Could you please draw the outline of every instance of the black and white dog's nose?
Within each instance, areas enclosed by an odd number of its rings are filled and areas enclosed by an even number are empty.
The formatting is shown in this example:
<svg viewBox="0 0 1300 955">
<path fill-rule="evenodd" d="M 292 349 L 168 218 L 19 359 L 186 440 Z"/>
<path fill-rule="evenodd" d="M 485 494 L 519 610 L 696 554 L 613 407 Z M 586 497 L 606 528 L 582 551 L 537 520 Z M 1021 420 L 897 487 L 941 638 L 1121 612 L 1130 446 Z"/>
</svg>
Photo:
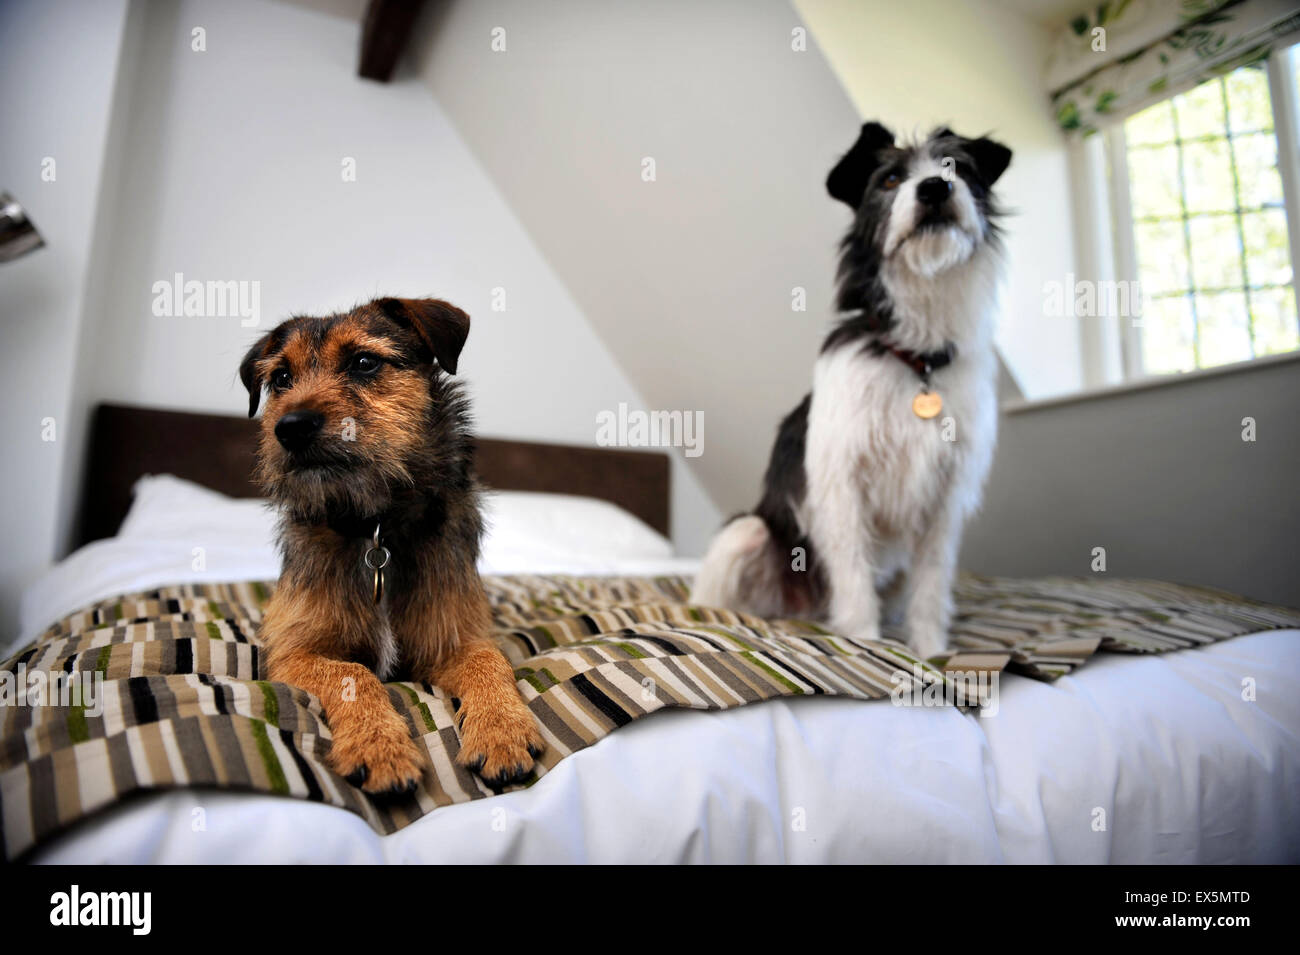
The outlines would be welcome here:
<svg viewBox="0 0 1300 955">
<path fill-rule="evenodd" d="M 282 416 L 276 424 L 274 429 L 277 439 L 286 450 L 293 452 L 305 449 L 313 440 L 324 424 L 324 415 L 314 411 L 293 411 Z"/>
<path fill-rule="evenodd" d="M 947 200 L 952 191 L 952 182 L 940 177 L 930 177 L 920 182 L 917 187 L 917 196 L 920 202 L 928 206 L 937 207 Z"/>
</svg>

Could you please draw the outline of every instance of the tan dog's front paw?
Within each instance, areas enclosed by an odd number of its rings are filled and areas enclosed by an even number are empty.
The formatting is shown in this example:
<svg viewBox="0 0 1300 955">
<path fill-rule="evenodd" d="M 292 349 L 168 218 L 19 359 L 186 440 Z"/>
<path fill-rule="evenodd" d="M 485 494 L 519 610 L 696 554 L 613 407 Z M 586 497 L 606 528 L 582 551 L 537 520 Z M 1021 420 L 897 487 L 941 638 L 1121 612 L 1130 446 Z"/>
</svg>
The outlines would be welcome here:
<svg viewBox="0 0 1300 955">
<path fill-rule="evenodd" d="M 515 698 L 501 705 L 462 700 L 457 715 L 461 738 L 461 749 L 455 760 L 479 775 L 489 787 L 499 790 L 505 786 L 525 780 L 533 771 L 535 760 L 545 749 L 545 743 L 531 712 L 521 699 Z"/>
<path fill-rule="evenodd" d="M 385 717 L 347 722 L 335 730 L 330 756 L 331 763 L 336 772 L 372 796 L 400 796 L 413 793 L 423 774 L 425 756 L 422 746 L 412 739 L 405 721 L 393 711 Z"/>
</svg>

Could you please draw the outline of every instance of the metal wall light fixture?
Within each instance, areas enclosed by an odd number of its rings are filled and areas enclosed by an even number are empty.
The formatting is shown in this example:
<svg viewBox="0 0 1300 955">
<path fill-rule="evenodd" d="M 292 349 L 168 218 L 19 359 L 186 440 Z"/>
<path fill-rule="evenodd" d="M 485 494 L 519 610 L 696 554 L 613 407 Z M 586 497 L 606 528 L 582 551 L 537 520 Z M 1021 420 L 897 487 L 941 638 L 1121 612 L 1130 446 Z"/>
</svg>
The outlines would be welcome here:
<svg viewBox="0 0 1300 955">
<path fill-rule="evenodd" d="M 20 257 L 41 247 L 45 244 L 41 236 L 29 218 L 24 208 L 8 192 L 0 192 L 0 262 L 7 262 Z"/>
</svg>

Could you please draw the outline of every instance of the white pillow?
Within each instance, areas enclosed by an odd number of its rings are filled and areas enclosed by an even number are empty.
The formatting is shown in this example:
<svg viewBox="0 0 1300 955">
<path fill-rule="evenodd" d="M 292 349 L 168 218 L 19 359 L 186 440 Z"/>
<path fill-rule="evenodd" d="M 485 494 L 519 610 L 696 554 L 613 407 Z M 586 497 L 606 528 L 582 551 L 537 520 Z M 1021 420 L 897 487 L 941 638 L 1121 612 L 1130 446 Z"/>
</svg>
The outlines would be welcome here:
<svg viewBox="0 0 1300 955">
<path fill-rule="evenodd" d="M 133 486 L 133 502 L 117 534 L 118 538 L 191 541 L 197 546 L 224 545 L 273 548 L 276 512 L 266 500 L 258 498 L 236 499 L 173 475 L 143 475 Z"/>
<path fill-rule="evenodd" d="M 636 517 L 608 501 L 572 495 L 493 490 L 484 496 L 484 516 L 487 529 L 482 549 L 482 564 L 489 573 L 524 572 L 529 568 L 544 569 L 560 564 L 577 566 L 623 560 L 660 560 L 673 557 L 672 543 Z"/>
<path fill-rule="evenodd" d="M 660 560 L 673 557 L 672 543 L 633 515 L 609 502 L 580 496 L 528 492 L 490 491 L 484 495 L 485 536 L 480 567 L 488 573 L 516 573 L 552 570 L 559 566 L 595 570 L 614 560 Z M 124 539 L 181 541 L 197 546 L 227 546 L 263 549 L 274 547 L 275 510 L 264 499 L 236 499 L 172 475 L 145 475 L 135 483 L 133 503 L 117 535 Z"/>
</svg>

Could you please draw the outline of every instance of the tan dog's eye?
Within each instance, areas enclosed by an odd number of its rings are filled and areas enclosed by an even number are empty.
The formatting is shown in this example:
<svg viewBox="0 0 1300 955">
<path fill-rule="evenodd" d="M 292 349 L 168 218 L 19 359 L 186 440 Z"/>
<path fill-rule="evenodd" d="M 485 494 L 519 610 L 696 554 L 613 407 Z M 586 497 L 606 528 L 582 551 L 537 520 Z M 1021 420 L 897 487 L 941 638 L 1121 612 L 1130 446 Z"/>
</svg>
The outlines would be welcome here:
<svg viewBox="0 0 1300 955">
<path fill-rule="evenodd" d="M 349 364 L 349 371 L 358 376 L 369 377 L 377 373 L 382 365 L 382 360 L 373 355 L 363 353 L 354 356 Z"/>
<path fill-rule="evenodd" d="M 288 388 L 292 382 L 292 374 L 285 368 L 279 368 L 270 376 L 270 382 L 273 389 L 278 391 L 282 391 Z"/>
<path fill-rule="evenodd" d="M 886 176 L 882 182 L 882 187 L 887 190 L 891 190 L 895 188 L 901 183 L 902 179 L 900 175 L 896 173 L 891 173 Z"/>
</svg>

